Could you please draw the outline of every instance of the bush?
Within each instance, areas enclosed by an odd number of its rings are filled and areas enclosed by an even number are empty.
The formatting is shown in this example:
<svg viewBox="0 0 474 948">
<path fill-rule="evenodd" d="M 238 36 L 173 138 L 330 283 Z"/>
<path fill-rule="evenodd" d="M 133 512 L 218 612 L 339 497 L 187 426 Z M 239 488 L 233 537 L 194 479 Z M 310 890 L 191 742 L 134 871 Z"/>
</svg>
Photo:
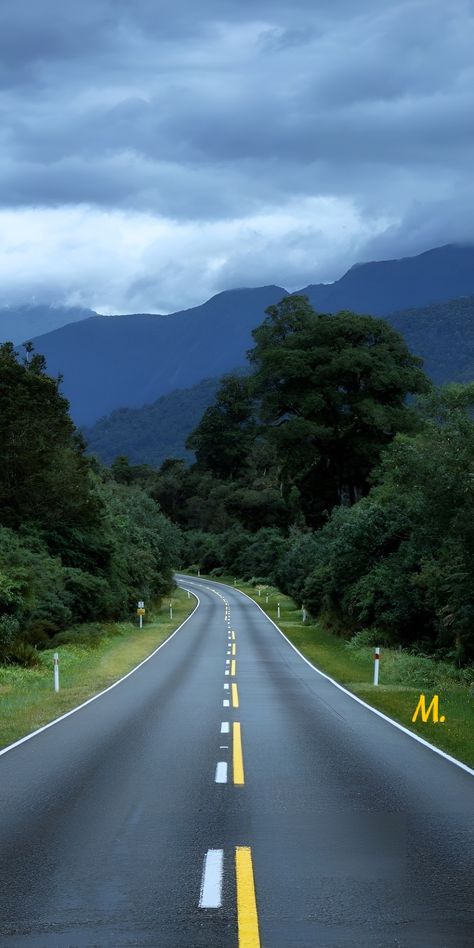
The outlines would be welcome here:
<svg viewBox="0 0 474 948">
<path fill-rule="evenodd" d="M 40 664 L 39 656 L 35 648 L 30 644 L 20 639 L 16 639 L 6 653 L 3 660 L 10 664 L 17 664 L 26 667 L 33 667 Z"/>
<path fill-rule="evenodd" d="M 49 644 L 48 648 L 56 648 L 60 646 L 69 644 L 89 648 L 94 648 L 98 646 L 104 636 L 104 628 L 102 624 L 96 623 L 86 623 L 72 627 L 55 635 Z"/>
<path fill-rule="evenodd" d="M 390 644 L 387 641 L 387 637 L 376 628 L 369 628 L 367 629 L 363 629 L 358 632 L 346 643 L 345 647 L 356 651 L 362 649 Z"/>
<path fill-rule="evenodd" d="M 6 655 L 13 644 L 20 631 L 20 623 L 14 616 L 6 615 L 2 615 L 0 618 L 0 658 Z"/>
<path fill-rule="evenodd" d="M 247 580 L 256 575 L 264 575 L 269 577 L 272 582 L 280 559 L 286 548 L 286 541 L 278 530 L 271 528 L 262 528 L 256 533 L 250 536 L 246 546 L 236 558 L 234 569 L 243 579 Z"/>
</svg>

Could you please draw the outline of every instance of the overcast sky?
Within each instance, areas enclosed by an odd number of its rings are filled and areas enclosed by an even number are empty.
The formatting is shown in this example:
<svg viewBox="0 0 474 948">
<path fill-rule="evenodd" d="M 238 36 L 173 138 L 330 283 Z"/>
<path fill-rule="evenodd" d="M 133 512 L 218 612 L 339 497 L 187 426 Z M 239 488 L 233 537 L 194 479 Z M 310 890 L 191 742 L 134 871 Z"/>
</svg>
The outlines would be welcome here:
<svg viewBox="0 0 474 948">
<path fill-rule="evenodd" d="M 256 0 L 80 0 L 3 0 L 0 6 L 0 304 L 27 301 L 80 304 L 102 312 L 166 312 L 193 305 L 226 288 L 277 283 L 291 290 L 308 283 L 334 280 L 356 261 L 408 255 L 451 241 L 474 241 L 474 0 Z"/>
</svg>

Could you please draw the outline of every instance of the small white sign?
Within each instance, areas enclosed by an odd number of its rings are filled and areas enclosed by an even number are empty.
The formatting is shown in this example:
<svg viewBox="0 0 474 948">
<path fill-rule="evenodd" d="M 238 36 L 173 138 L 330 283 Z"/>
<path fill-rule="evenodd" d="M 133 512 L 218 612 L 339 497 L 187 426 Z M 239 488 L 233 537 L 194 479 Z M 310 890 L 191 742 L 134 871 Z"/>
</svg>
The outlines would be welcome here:
<svg viewBox="0 0 474 948">
<path fill-rule="evenodd" d="M 138 601 L 138 608 L 140 609 L 144 608 L 144 601 Z"/>
</svg>

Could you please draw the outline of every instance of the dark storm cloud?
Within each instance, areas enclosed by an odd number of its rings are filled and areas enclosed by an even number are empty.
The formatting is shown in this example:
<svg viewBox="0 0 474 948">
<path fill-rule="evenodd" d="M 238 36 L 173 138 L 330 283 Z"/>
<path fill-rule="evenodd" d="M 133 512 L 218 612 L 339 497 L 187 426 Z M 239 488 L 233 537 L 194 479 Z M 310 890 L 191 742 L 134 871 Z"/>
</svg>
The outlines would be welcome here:
<svg viewBox="0 0 474 948">
<path fill-rule="evenodd" d="M 79 5 L 57 0 L 19 0 L 0 6 L 0 205 L 4 211 L 87 207 L 99 213 L 132 215 L 149 214 L 175 222 L 178 229 L 195 225 L 197 242 L 203 222 L 214 222 L 217 244 L 209 243 L 208 287 L 225 280 L 248 282 L 332 279 L 355 257 L 408 252 L 452 240 L 473 239 L 471 171 L 473 162 L 473 6 L 470 0 L 453 0 L 449 8 L 443 0 L 396 0 L 391 4 L 362 0 L 204 0 L 200 3 L 147 0 L 83 0 Z M 312 226 L 307 220 L 312 201 L 336 200 L 337 229 L 331 228 L 322 203 Z M 154 285 L 154 276 L 141 271 L 130 275 L 130 287 Z M 187 231 L 190 275 L 203 266 Z M 290 207 L 293 219 L 284 235 L 279 223 Z M 236 222 L 249 218 L 244 247 Z M 234 250 L 230 239 L 221 255 L 222 232 L 235 234 Z M 281 272 L 287 241 L 287 273 Z M 275 238 L 267 217 L 275 216 Z M 152 266 L 151 244 L 145 255 Z"/>
</svg>

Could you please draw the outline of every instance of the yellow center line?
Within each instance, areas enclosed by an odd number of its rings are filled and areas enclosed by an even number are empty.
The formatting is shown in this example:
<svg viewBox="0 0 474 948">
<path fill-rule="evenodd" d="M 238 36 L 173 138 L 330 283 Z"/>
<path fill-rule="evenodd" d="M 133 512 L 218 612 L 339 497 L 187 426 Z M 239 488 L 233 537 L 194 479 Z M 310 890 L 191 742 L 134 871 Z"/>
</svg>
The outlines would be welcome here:
<svg viewBox="0 0 474 948">
<path fill-rule="evenodd" d="M 232 704 L 233 708 L 238 708 L 239 706 L 239 700 L 237 684 L 233 683 L 231 687 L 232 689 Z"/>
<path fill-rule="evenodd" d="M 235 656 L 236 654 L 236 647 L 235 642 L 232 646 L 232 655 Z"/>
<path fill-rule="evenodd" d="M 235 785 L 244 785 L 245 781 L 244 775 L 243 756 L 242 748 L 241 727 L 240 723 L 234 721 L 233 726 L 233 780 Z"/>
<path fill-rule="evenodd" d="M 234 677 L 236 676 L 236 660 L 234 659 L 232 659 L 231 664 L 231 676 Z"/>
<path fill-rule="evenodd" d="M 251 851 L 250 847 L 236 847 L 236 871 L 237 893 L 238 940 L 239 948 L 260 948 L 260 942 L 256 901 L 254 880 Z"/>
</svg>

